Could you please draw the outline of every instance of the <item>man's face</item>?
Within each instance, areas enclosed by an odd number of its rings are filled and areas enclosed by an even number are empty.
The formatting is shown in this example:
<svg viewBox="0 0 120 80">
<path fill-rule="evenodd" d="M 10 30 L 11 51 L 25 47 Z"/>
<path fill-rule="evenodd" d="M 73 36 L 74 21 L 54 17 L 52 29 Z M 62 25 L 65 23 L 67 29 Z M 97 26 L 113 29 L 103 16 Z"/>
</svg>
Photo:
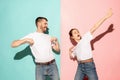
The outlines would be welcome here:
<svg viewBox="0 0 120 80">
<path fill-rule="evenodd" d="M 44 19 L 42 19 L 39 23 L 39 25 L 40 29 L 44 32 L 46 32 L 48 27 L 48 22 Z"/>
<path fill-rule="evenodd" d="M 80 40 L 81 37 L 79 31 L 76 29 L 75 28 L 72 32 L 72 34 L 71 38 L 75 40 Z"/>
</svg>

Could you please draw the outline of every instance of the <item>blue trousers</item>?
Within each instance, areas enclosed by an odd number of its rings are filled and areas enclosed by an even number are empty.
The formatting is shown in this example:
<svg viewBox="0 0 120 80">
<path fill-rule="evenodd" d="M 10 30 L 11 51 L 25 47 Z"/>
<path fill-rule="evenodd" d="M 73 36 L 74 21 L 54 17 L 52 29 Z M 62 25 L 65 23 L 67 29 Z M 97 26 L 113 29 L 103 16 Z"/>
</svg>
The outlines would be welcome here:
<svg viewBox="0 0 120 80">
<path fill-rule="evenodd" d="M 48 65 L 40 65 L 36 64 L 36 80 L 48 80 L 46 79 L 48 75 L 50 79 L 51 80 L 59 80 L 58 68 L 57 67 L 56 62 L 54 62 Z"/>
<path fill-rule="evenodd" d="M 88 80 L 98 80 L 98 78 L 95 65 L 94 62 L 90 62 L 86 63 L 78 63 L 78 65 L 76 73 L 74 80 L 83 80 L 86 75 L 88 78 Z"/>
</svg>

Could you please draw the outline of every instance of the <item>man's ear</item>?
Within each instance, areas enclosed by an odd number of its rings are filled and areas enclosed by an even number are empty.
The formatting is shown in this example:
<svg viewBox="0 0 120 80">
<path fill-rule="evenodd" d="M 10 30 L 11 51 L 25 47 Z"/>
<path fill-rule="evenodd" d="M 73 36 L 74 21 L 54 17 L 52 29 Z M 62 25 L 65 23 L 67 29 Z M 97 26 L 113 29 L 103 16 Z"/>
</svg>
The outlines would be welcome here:
<svg viewBox="0 0 120 80">
<path fill-rule="evenodd" d="M 38 22 L 38 27 L 41 28 L 42 24 L 41 22 Z"/>
</svg>

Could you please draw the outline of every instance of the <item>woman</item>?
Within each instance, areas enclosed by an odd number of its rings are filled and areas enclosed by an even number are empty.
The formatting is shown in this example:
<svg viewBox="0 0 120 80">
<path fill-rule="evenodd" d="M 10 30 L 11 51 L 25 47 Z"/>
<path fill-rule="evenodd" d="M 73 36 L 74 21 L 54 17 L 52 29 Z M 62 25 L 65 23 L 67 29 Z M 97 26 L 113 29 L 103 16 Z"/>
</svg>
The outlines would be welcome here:
<svg viewBox="0 0 120 80">
<path fill-rule="evenodd" d="M 92 39 L 92 35 L 96 30 L 97 29 L 98 29 L 103 22 L 107 19 L 112 16 L 112 9 L 110 9 L 106 15 L 101 19 L 87 32 L 82 36 L 80 34 L 79 30 L 75 28 L 71 29 L 69 33 L 70 39 L 73 45 L 74 46 L 70 48 L 69 51 L 70 58 L 74 60 L 75 59 L 77 60 L 78 64 L 77 70 L 74 80 L 83 80 L 85 75 L 86 76 L 87 76 L 89 80 L 98 80 L 98 76 L 96 70 L 96 69 L 93 58 L 92 53 L 90 42 Z"/>
</svg>

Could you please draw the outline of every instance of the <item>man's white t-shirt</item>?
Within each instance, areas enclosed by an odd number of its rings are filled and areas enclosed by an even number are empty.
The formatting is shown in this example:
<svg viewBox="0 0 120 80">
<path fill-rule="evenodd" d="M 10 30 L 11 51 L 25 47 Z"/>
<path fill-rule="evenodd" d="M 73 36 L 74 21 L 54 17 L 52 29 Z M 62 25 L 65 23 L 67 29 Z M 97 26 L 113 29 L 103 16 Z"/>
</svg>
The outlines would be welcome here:
<svg viewBox="0 0 120 80">
<path fill-rule="evenodd" d="M 84 34 L 82 38 L 78 43 L 73 49 L 73 55 L 75 55 L 76 56 L 78 61 L 85 60 L 92 58 L 92 53 L 90 41 L 91 41 L 93 37 L 92 36 L 90 32 L 86 32 L 88 33 Z"/>
<path fill-rule="evenodd" d="M 31 47 L 30 45 L 30 48 L 34 57 L 35 57 L 35 62 L 39 63 L 40 61 L 42 63 L 51 61 L 51 60 L 55 59 L 54 54 L 52 50 L 51 41 L 51 36 L 50 36 L 47 34 L 37 32 L 31 33 L 21 39 L 29 38 L 33 39 L 34 43 Z"/>
</svg>

